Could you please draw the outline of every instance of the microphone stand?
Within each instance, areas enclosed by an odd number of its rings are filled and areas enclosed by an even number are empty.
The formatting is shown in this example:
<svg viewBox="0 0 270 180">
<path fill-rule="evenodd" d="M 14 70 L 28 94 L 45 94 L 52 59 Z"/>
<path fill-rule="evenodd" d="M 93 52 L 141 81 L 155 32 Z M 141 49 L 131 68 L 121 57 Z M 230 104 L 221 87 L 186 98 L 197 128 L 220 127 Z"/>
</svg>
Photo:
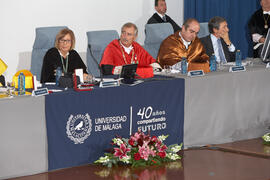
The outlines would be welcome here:
<svg viewBox="0 0 270 180">
<path fill-rule="evenodd" d="M 91 48 L 91 44 L 88 44 L 88 46 L 90 54 L 92 57 L 94 61 L 98 67 L 100 75 L 100 80 L 97 84 L 97 85 L 103 82 L 103 75 L 102 68 L 100 67 L 98 62 L 94 56 Z"/>
</svg>

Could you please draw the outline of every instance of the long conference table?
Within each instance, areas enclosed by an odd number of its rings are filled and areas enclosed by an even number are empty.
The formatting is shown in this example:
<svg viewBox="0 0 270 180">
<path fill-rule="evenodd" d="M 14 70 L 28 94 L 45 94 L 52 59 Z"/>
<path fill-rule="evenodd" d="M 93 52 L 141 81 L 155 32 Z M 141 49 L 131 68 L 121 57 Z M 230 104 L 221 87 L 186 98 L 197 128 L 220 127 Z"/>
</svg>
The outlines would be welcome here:
<svg viewBox="0 0 270 180">
<path fill-rule="evenodd" d="M 264 64 L 259 63 L 247 68 L 247 72 L 228 73 L 228 69 L 221 71 L 210 73 L 202 77 L 189 77 L 181 75 L 174 75 L 181 79 L 169 80 L 171 84 L 175 84 L 175 91 L 180 93 L 184 90 L 184 112 L 176 112 L 174 117 L 171 111 L 169 120 L 175 123 L 182 120 L 181 115 L 184 119 L 183 126 L 182 138 L 185 148 L 200 146 L 211 144 L 218 144 L 259 137 L 268 131 L 269 133 L 270 123 L 270 69 L 266 69 Z M 45 106 L 46 106 L 44 95 L 43 97 L 19 97 L 0 100 L 0 138 L 1 142 L 0 151 L 0 179 L 33 174 L 48 171 L 49 167 L 48 156 L 48 149 Z M 167 88 L 160 88 L 157 83 L 166 84 L 167 81 L 161 81 L 136 85 L 133 87 L 115 87 L 123 89 L 124 96 L 131 96 L 128 92 L 135 88 L 141 88 L 142 97 L 144 88 L 151 90 L 152 85 L 154 91 L 158 92 L 158 97 L 153 98 L 158 103 L 163 104 L 165 98 L 170 97 L 174 107 L 177 101 L 181 103 L 183 99 L 171 90 L 167 93 Z M 95 93 L 100 96 L 106 91 L 106 97 L 112 96 L 109 89 L 101 89 Z M 57 99 L 64 95 L 60 93 L 54 95 Z M 183 83 L 184 80 L 184 86 L 177 86 L 176 83 Z M 114 99 L 114 101 L 121 101 L 121 99 Z M 165 107 L 171 103 L 165 103 Z M 177 96 L 172 99 L 171 96 Z M 160 109 L 164 107 L 161 104 Z M 169 106 L 169 110 L 173 106 Z M 152 100 L 152 98 L 145 99 Z M 97 105 L 102 106 L 102 104 Z"/>
</svg>

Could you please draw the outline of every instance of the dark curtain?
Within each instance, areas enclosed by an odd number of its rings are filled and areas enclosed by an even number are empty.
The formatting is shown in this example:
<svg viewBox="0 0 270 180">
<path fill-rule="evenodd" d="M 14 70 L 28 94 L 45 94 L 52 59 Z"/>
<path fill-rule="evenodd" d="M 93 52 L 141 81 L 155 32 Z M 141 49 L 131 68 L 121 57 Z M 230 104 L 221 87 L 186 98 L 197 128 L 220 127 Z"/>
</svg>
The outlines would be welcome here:
<svg viewBox="0 0 270 180">
<path fill-rule="evenodd" d="M 236 49 L 240 49 L 242 53 L 243 58 L 248 57 L 252 57 L 252 46 L 251 37 L 247 25 L 248 21 L 253 13 L 260 8 L 260 0 L 184 0 L 184 18 L 186 19 L 191 17 L 196 19 L 200 22 L 208 22 L 211 18 L 215 16 L 219 16 L 223 17 L 227 20 L 228 26 L 230 30 L 229 34 L 232 42 L 235 45 Z"/>
</svg>

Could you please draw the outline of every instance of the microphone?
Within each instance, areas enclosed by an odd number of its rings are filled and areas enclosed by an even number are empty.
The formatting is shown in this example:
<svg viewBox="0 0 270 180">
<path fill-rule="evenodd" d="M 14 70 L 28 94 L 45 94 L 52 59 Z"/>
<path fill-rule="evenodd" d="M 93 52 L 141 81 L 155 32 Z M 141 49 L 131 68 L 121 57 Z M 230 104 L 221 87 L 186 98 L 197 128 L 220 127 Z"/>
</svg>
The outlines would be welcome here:
<svg viewBox="0 0 270 180">
<path fill-rule="evenodd" d="M 91 44 L 88 44 L 88 46 L 90 54 L 92 57 L 94 61 L 98 67 L 100 75 L 100 82 L 103 82 L 103 75 L 102 68 L 100 67 L 98 62 L 94 56 L 91 48 Z"/>
</svg>

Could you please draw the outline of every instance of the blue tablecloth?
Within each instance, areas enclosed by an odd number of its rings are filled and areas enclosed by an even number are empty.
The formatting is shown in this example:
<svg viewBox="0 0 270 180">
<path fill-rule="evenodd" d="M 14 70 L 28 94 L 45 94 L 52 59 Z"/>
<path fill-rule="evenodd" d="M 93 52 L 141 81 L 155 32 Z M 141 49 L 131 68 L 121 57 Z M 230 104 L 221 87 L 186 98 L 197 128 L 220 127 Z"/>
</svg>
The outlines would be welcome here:
<svg viewBox="0 0 270 180">
<path fill-rule="evenodd" d="M 45 103 L 48 143 L 49 170 L 74 166 L 91 163 L 103 155 L 106 149 L 110 148 L 111 139 L 117 135 L 124 137 L 128 137 L 139 129 L 146 133 L 150 131 L 151 135 L 170 135 L 165 143 L 168 145 L 183 142 L 184 103 L 185 91 L 185 87 L 184 79 L 170 79 L 172 80 L 146 82 L 135 86 L 123 86 L 111 88 L 97 88 L 92 91 L 79 92 L 71 91 L 56 93 L 46 96 Z"/>
</svg>

